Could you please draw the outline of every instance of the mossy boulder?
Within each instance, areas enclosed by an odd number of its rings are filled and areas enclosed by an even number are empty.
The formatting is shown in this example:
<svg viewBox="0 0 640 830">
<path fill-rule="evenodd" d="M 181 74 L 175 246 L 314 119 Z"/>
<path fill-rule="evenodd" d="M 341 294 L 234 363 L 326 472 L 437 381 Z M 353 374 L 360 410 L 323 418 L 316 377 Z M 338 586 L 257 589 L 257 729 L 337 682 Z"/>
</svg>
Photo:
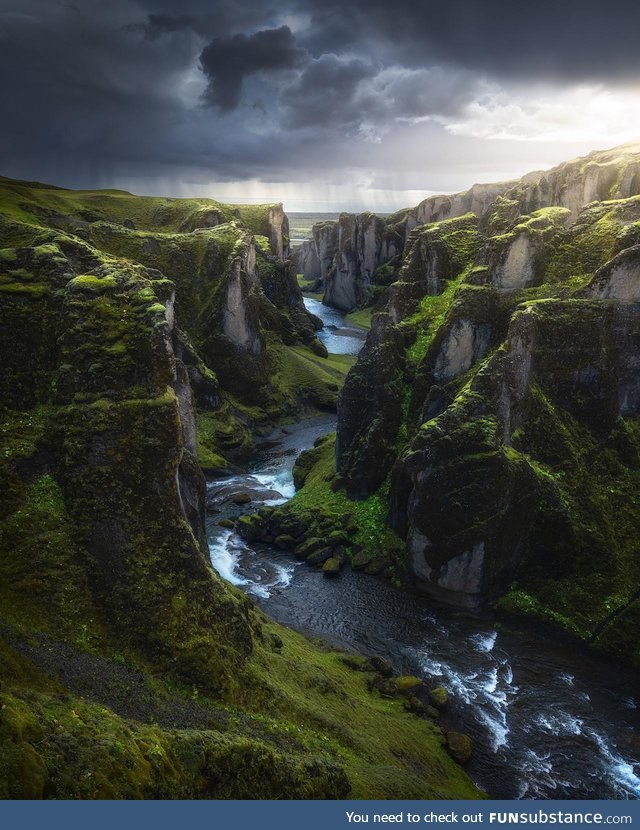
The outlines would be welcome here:
<svg viewBox="0 0 640 830">
<path fill-rule="evenodd" d="M 250 493 L 245 491 L 238 493 L 234 494 L 231 498 L 232 502 L 237 505 L 244 505 L 249 503 L 252 501 L 252 497 Z"/>
<path fill-rule="evenodd" d="M 342 567 L 342 559 L 332 556 L 326 560 L 323 565 L 322 569 L 324 576 L 336 576 L 340 571 Z"/>
<path fill-rule="evenodd" d="M 323 550 L 326 546 L 325 540 L 317 537 L 312 536 L 296 546 L 294 553 L 297 559 L 307 559 L 312 554 L 320 550 Z"/>
<path fill-rule="evenodd" d="M 329 355 L 328 351 L 325 345 L 318 338 L 314 338 L 310 344 L 310 348 L 313 353 L 323 358 L 327 358 Z"/>
<path fill-rule="evenodd" d="M 311 565 L 324 565 L 333 555 L 332 548 L 326 547 L 315 551 L 306 557 L 306 562 Z"/>
<path fill-rule="evenodd" d="M 354 554 L 351 560 L 351 566 L 353 570 L 362 570 L 369 565 L 370 565 L 375 558 L 375 553 L 368 551 L 359 551 Z"/>
<path fill-rule="evenodd" d="M 442 687 L 437 687 L 429 690 L 429 699 L 432 705 L 438 709 L 442 709 L 446 707 L 448 702 L 448 693 L 446 689 Z"/>
<path fill-rule="evenodd" d="M 448 731 L 446 734 L 447 749 L 456 762 L 461 764 L 465 764 L 471 759 L 473 748 L 471 738 L 467 735 L 463 733 Z"/>
<path fill-rule="evenodd" d="M 236 521 L 235 528 L 240 537 L 249 542 L 254 542 L 259 540 L 264 530 L 264 523 L 255 515 L 242 516 Z"/>
<path fill-rule="evenodd" d="M 399 694 L 406 695 L 415 695 L 416 691 L 423 685 L 421 680 L 415 676 L 407 675 L 396 677 L 395 682 L 396 688 Z"/>
</svg>

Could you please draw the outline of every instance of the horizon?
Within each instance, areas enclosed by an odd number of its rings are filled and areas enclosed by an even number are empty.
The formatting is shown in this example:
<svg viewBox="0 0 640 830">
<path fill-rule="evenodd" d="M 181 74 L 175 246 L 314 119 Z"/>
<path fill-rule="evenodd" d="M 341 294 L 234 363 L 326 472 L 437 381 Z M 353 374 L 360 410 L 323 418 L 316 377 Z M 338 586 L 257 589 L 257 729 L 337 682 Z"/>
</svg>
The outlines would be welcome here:
<svg viewBox="0 0 640 830">
<path fill-rule="evenodd" d="M 287 215 L 322 214 L 334 216 L 344 212 L 353 213 L 373 212 L 383 216 L 392 214 L 400 210 L 416 207 L 422 200 L 439 195 L 451 195 L 465 191 L 478 184 L 486 184 L 517 180 L 524 176 L 537 172 L 545 172 L 559 165 L 577 158 L 584 158 L 593 154 L 607 152 L 629 146 L 640 146 L 640 135 L 625 142 L 605 147 L 593 148 L 577 156 L 562 158 L 555 163 L 528 169 L 511 177 L 488 178 L 482 181 L 474 181 L 459 189 L 411 191 L 401 191 L 404 196 L 412 193 L 419 197 L 412 201 L 396 202 L 395 206 L 372 207 L 370 202 L 350 203 L 338 202 L 332 203 L 306 201 L 302 199 L 288 200 L 281 198 L 267 198 L 247 196 L 243 202 L 242 198 L 231 201 L 214 192 L 208 192 L 186 195 L 174 193 L 160 192 L 155 188 L 148 192 L 130 190 L 124 187 L 71 187 L 52 181 L 31 181 L 31 183 L 69 190 L 86 191 L 111 191 L 118 190 L 134 196 L 173 199 L 191 198 L 198 199 L 208 199 L 232 206 L 271 204 L 281 203 Z M 1 173 L 0 177 L 25 181 L 27 180 Z M 296 201 L 305 207 L 289 206 Z M 235 183 L 241 189 L 243 183 Z"/>
<path fill-rule="evenodd" d="M 560 14 L 550 0 L 520 10 L 504 0 L 487 0 L 481 8 L 470 0 L 454 0 L 446 8 L 432 0 L 419 5 L 400 0 L 391 9 L 381 0 L 352 0 L 346 7 L 334 0 L 285 0 L 274 9 L 257 0 L 238 5 L 228 0 L 185 0 L 177 14 L 171 0 L 115 0 L 107 6 L 98 0 L 51 4 L 38 0 L 5 0 L 0 16 L 0 68 L 5 82 L 0 89 L 3 116 L 0 162 L 5 175 L 77 189 L 122 189 L 141 195 L 212 198 L 237 205 L 282 202 L 288 212 L 393 212 L 434 194 L 461 192 L 473 184 L 506 180 L 636 138 L 640 116 L 640 57 L 635 40 L 640 9 L 615 0 L 602 9 L 596 0 L 569 0 Z M 626 22 L 611 38 L 609 29 L 618 18 Z"/>
</svg>

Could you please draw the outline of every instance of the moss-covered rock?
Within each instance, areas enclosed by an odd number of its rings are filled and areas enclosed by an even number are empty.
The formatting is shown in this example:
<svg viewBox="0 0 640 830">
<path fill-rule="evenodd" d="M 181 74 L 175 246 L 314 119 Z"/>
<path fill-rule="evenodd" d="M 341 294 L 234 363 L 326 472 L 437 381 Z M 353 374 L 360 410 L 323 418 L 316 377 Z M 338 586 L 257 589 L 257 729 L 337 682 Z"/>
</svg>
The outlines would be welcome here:
<svg viewBox="0 0 640 830">
<path fill-rule="evenodd" d="M 633 374 L 639 344 L 636 305 L 640 207 L 637 145 L 567 163 L 548 173 L 525 177 L 518 183 L 426 200 L 415 214 L 427 224 L 412 231 L 396 281 L 340 397 L 337 442 L 338 479 L 356 499 L 388 492 L 388 523 L 406 541 L 410 566 L 418 585 L 444 602 L 473 608 L 497 600 L 503 612 L 530 615 L 562 627 L 598 647 L 620 654 L 624 618 L 632 617 L 639 576 L 632 557 L 632 529 L 638 522 L 638 502 L 633 496 L 639 397 Z M 356 570 L 371 562 L 373 550 L 352 555 Z M 626 660 L 638 661 L 636 644 L 628 642 Z M 460 215 L 469 204 L 476 217 Z"/>
<path fill-rule="evenodd" d="M 252 224 L 264 211 L 229 210 L 181 200 L 138 199 L 123 193 L 82 194 L 1 181 L 0 226 L 6 246 L 0 257 L 3 362 L 0 420 L 0 636 L 1 706 L 0 796 L 7 798 L 214 798 L 475 797 L 480 793 L 443 753 L 435 730 L 406 714 L 400 705 L 369 694 L 363 674 L 348 669 L 339 656 L 273 624 L 211 569 L 203 538 L 204 482 L 195 453 L 213 469 L 228 464 L 229 449 L 242 454 L 248 423 L 278 414 L 301 398 L 292 376 L 284 387 L 272 382 L 290 347 L 283 340 L 305 327 L 284 311 L 289 327 L 266 292 L 277 298 L 277 267 L 256 252 L 255 274 L 248 231 L 233 222 Z M 233 396 L 225 379 L 225 360 L 243 353 L 248 374 L 266 365 L 257 393 L 267 408 L 258 410 Z M 331 402 L 324 378 L 331 377 L 333 401 L 345 366 L 334 365 L 322 375 L 309 350 L 296 354 L 316 399 Z M 237 525 L 261 538 L 272 525 L 272 515 L 265 511 Z M 281 524 L 291 538 L 300 538 L 309 524 L 293 511 Z M 242 327 L 223 319 L 240 298 Z M 332 532 L 325 510 L 322 533 Z M 228 350 L 210 351 L 216 341 Z M 376 727 L 384 719 L 388 735 Z"/>
<path fill-rule="evenodd" d="M 434 707 L 441 709 L 445 708 L 448 702 L 448 693 L 446 689 L 442 687 L 437 687 L 429 691 L 429 699 Z"/>
<path fill-rule="evenodd" d="M 324 563 L 322 567 L 323 574 L 326 576 L 333 576 L 337 575 L 340 571 L 342 567 L 342 559 L 334 556 L 330 556 Z"/>
<path fill-rule="evenodd" d="M 464 764 L 468 762 L 472 755 L 472 742 L 470 737 L 463 733 L 448 731 L 446 734 L 447 748 L 452 757 L 460 764 Z"/>
</svg>

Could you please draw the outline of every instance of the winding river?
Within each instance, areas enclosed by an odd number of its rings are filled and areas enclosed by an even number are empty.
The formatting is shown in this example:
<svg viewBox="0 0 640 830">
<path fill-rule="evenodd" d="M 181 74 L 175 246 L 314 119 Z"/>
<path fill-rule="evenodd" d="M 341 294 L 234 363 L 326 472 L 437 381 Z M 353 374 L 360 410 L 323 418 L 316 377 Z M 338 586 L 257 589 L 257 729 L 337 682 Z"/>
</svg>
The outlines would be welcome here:
<svg viewBox="0 0 640 830">
<path fill-rule="evenodd" d="M 282 503 L 293 495 L 292 467 L 296 456 L 319 436 L 335 430 L 335 416 L 326 415 L 279 429 L 262 441 L 246 473 L 208 481 L 208 533 L 212 564 L 224 578 L 248 592 L 267 613 L 284 624 L 357 652 L 386 656 L 400 672 L 416 674 L 449 690 L 453 703 L 446 722 L 470 733 L 476 750 L 467 772 L 493 798 L 579 798 L 640 799 L 640 691 L 636 677 L 574 647 L 548 638 L 534 629 L 516 630 L 494 624 L 491 618 L 471 618 L 433 605 L 429 600 L 394 587 L 382 579 L 344 570 L 337 578 L 328 579 L 320 572 L 265 544 L 249 548 L 232 530 L 221 528 L 220 519 L 246 513 L 247 506 L 237 507 L 231 500 L 232 494 L 247 490 L 252 494 L 251 511 L 264 504 Z M 365 331 L 348 323 L 341 313 L 307 297 L 304 304 L 326 324 L 320 336 L 331 352 L 355 355 L 362 346 Z"/>
</svg>

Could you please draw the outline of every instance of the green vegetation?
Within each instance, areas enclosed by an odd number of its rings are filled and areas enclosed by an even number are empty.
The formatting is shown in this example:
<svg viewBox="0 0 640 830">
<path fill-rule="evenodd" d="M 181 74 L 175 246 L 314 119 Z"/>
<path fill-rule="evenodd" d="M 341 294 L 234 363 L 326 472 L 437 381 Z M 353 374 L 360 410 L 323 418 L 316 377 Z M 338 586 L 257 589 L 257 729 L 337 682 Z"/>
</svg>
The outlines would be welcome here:
<svg viewBox="0 0 640 830">
<path fill-rule="evenodd" d="M 357 309 L 347 314 L 346 317 L 347 321 L 352 324 L 364 328 L 369 329 L 371 326 L 372 317 L 375 311 L 371 308 L 364 308 L 360 309 Z"/>
<path fill-rule="evenodd" d="M 305 279 L 303 274 L 297 274 L 296 276 L 297 282 L 304 295 L 316 300 L 321 301 L 323 297 L 323 292 L 314 292 L 313 290 L 315 283 L 314 281 L 309 281 Z"/>
<path fill-rule="evenodd" d="M 283 525 L 283 533 L 291 522 L 301 522 L 305 529 L 304 538 L 328 539 L 333 529 L 350 528 L 352 532 L 346 548 L 347 555 L 365 557 L 367 564 L 375 559 L 380 562 L 379 571 L 385 570 L 389 576 L 396 577 L 404 567 L 404 545 L 387 523 L 389 485 L 388 481 L 375 493 L 364 499 L 350 499 L 340 485 L 340 481 L 336 474 L 335 457 L 335 435 L 328 435 L 318 441 L 314 448 L 301 454 L 296 463 L 294 478 L 300 488 L 288 503 L 272 512 L 271 520 Z"/>
<path fill-rule="evenodd" d="M 624 177 L 606 162 L 600 171 L 588 165 L 585 174 L 600 176 L 605 200 L 588 205 L 577 214 L 563 207 L 545 207 L 523 215 L 523 205 L 535 204 L 538 192 L 522 183 L 495 201 L 480 221 L 470 216 L 425 225 L 411 232 L 398 278 L 388 290 L 392 315 L 374 347 L 362 354 L 343 388 L 336 478 L 330 485 L 361 499 L 380 498 L 384 526 L 388 516 L 401 539 L 413 528 L 429 540 L 426 562 L 435 574 L 451 560 L 481 552 L 483 564 L 482 592 L 468 598 L 469 603 L 496 601 L 501 612 L 542 620 L 634 665 L 640 665 L 633 629 L 639 618 L 639 573 L 633 538 L 639 520 L 638 483 L 637 405 L 631 401 L 628 361 L 637 349 L 638 320 L 630 305 L 589 301 L 594 273 L 621 251 L 629 250 L 629 263 L 640 239 L 637 196 L 613 200 Z M 309 500 L 319 484 L 309 471 Z"/>
<path fill-rule="evenodd" d="M 205 488 L 200 466 L 217 470 L 245 457 L 251 448 L 251 428 L 312 407 L 334 408 L 338 390 L 354 358 L 313 352 L 314 329 L 303 309 L 292 300 L 285 268 L 266 249 L 266 208 L 234 208 L 207 200 L 140 199 L 121 192 L 80 193 L 1 180 L 0 185 L 0 295 L 2 304 L 0 402 L 0 643 L 1 709 L 0 798 L 398 798 L 473 798 L 481 795 L 443 748 L 442 730 L 370 688 L 371 673 L 353 668 L 348 659 L 268 620 L 247 597 L 218 578 L 208 562 L 203 523 Z M 241 325 L 225 327 L 232 313 L 239 313 Z M 381 520 L 371 508 L 370 524 Z"/>
</svg>

